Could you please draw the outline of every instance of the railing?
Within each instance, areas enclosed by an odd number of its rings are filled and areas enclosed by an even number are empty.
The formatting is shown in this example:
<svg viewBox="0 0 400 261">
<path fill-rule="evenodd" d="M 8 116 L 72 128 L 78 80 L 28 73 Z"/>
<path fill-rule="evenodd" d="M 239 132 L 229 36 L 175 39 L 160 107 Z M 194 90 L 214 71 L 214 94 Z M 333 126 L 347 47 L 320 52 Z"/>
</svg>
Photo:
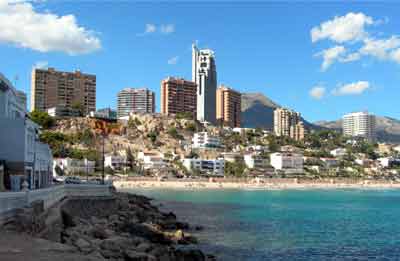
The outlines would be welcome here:
<svg viewBox="0 0 400 261">
<path fill-rule="evenodd" d="M 45 209 L 49 208 L 66 197 L 98 197 L 111 196 L 110 185 L 80 184 L 66 184 L 43 189 L 27 191 L 28 192 L 0 192 L 0 224 L 2 224 L 4 220 L 15 215 L 17 209 L 29 206 L 34 200 L 43 200 Z"/>
</svg>

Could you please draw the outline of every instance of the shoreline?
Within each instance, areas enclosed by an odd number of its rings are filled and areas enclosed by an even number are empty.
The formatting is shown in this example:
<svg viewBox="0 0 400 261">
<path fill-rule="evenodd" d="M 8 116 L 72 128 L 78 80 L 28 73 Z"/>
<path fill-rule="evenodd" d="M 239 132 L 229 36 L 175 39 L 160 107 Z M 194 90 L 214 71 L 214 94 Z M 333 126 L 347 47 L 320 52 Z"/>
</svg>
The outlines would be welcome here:
<svg viewBox="0 0 400 261">
<path fill-rule="evenodd" d="M 132 180 L 128 181 L 114 181 L 114 185 L 117 190 L 141 188 L 139 189 L 173 189 L 196 190 L 232 189 L 237 190 L 291 190 L 326 189 L 400 189 L 400 183 L 390 182 L 382 182 L 365 180 L 352 183 L 335 181 L 327 182 L 328 181 L 320 182 L 309 182 L 301 180 L 301 181 L 294 180 L 290 182 L 267 181 L 263 180 L 262 182 L 220 182 L 198 181 L 169 181 L 147 180 Z"/>
</svg>

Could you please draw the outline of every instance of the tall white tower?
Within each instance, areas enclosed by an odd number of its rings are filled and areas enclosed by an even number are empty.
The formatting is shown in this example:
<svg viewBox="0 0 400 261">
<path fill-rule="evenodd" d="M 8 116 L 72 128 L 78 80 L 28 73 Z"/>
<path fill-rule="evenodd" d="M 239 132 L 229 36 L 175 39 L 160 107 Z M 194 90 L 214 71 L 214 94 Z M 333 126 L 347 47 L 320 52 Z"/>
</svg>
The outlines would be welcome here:
<svg viewBox="0 0 400 261">
<path fill-rule="evenodd" d="M 216 123 L 216 99 L 217 77 L 214 52 L 209 49 L 205 49 L 199 50 L 193 43 L 192 48 L 192 81 L 197 84 L 197 120 L 210 122 L 214 124 Z"/>
</svg>

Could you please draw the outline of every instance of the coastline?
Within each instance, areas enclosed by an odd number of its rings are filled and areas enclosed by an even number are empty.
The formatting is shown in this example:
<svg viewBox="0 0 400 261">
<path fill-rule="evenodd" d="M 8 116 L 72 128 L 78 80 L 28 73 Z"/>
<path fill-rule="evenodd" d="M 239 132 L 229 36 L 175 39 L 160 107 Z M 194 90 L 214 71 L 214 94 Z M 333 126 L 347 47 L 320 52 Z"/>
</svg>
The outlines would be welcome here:
<svg viewBox="0 0 400 261">
<path fill-rule="evenodd" d="M 351 182 L 332 179 L 330 180 L 312 181 L 292 179 L 282 180 L 270 180 L 266 179 L 262 180 L 255 180 L 244 182 L 223 181 L 189 180 L 171 180 L 162 181 L 154 179 L 145 180 L 141 179 L 139 180 L 116 180 L 113 184 L 117 190 L 140 188 L 149 189 L 153 188 L 172 189 L 200 190 L 215 189 L 226 189 L 249 190 L 287 190 L 328 189 L 400 189 L 400 182 L 360 180 Z"/>
</svg>

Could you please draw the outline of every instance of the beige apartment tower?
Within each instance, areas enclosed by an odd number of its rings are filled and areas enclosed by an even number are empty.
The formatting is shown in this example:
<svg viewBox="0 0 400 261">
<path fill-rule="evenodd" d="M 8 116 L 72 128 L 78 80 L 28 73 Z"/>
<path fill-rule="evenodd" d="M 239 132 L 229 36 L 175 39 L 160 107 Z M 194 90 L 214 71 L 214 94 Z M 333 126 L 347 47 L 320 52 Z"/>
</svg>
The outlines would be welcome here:
<svg viewBox="0 0 400 261">
<path fill-rule="evenodd" d="M 51 108 L 58 107 L 72 108 L 79 105 L 82 109 L 83 114 L 88 114 L 92 111 L 96 110 L 96 75 L 85 74 L 79 71 L 71 72 L 65 72 L 57 71 L 53 68 L 46 69 L 35 69 L 32 71 L 31 94 L 31 104 L 30 102 L 31 111 L 35 110 L 46 111 Z"/>
<path fill-rule="evenodd" d="M 191 113 L 196 120 L 197 114 L 197 84 L 193 82 L 177 78 L 169 77 L 161 81 L 161 114 L 174 115 L 178 113 Z"/>
<path fill-rule="evenodd" d="M 305 131 L 304 125 L 301 117 L 300 113 L 290 110 L 282 108 L 277 108 L 274 112 L 274 131 L 275 135 L 280 136 L 286 136 L 298 141 L 304 139 Z"/>
<path fill-rule="evenodd" d="M 228 87 L 221 85 L 216 92 L 216 114 L 217 122 L 222 125 L 232 127 L 232 128 L 236 127 L 240 127 L 241 121 L 240 114 L 241 116 L 241 93 L 238 92 Z"/>
</svg>

